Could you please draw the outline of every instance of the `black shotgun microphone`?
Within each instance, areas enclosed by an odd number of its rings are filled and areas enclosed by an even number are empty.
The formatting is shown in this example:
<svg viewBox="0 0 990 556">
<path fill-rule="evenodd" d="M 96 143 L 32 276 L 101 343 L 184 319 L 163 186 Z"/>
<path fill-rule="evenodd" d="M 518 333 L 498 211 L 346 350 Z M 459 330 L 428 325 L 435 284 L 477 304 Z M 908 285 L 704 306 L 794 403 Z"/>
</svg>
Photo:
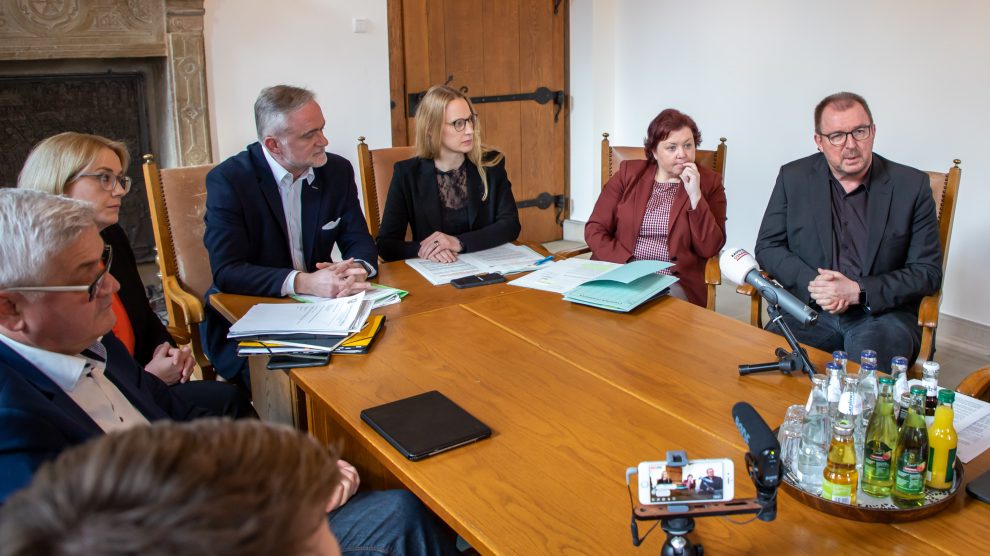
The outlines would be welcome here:
<svg viewBox="0 0 990 556">
<path fill-rule="evenodd" d="M 818 313 L 799 300 L 777 283 L 766 278 L 761 274 L 758 264 L 754 257 L 743 249 L 727 247 L 723 250 L 719 260 L 722 273 L 730 280 L 738 285 L 748 284 L 753 286 L 767 302 L 773 305 L 777 305 L 804 325 L 817 322 Z"/>
<path fill-rule="evenodd" d="M 757 489 L 757 500 L 764 507 L 757 517 L 764 521 L 773 521 L 776 516 L 776 491 L 782 478 L 779 442 L 767 424 L 751 405 L 745 402 L 737 402 L 732 409 L 733 419 L 739 431 L 749 448 L 746 458 L 748 471 Z"/>
</svg>

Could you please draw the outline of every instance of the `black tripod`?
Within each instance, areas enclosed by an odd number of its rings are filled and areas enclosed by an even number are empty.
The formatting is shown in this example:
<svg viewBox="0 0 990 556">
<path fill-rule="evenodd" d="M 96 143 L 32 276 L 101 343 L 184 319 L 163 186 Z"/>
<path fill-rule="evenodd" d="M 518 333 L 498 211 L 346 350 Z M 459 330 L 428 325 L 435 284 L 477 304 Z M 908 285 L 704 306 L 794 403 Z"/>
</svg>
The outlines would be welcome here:
<svg viewBox="0 0 990 556">
<path fill-rule="evenodd" d="M 778 370 L 787 376 L 796 371 L 805 371 L 809 377 L 813 377 L 816 371 L 808 356 L 806 351 L 799 343 L 788 325 L 783 321 L 779 304 L 768 304 L 767 310 L 772 322 L 779 327 L 791 348 L 791 352 L 779 347 L 774 351 L 778 359 L 776 362 L 763 363 L 748 365 L 739 365 L 739 375 L 745 375 L 761 372 Z"/>
</svg>

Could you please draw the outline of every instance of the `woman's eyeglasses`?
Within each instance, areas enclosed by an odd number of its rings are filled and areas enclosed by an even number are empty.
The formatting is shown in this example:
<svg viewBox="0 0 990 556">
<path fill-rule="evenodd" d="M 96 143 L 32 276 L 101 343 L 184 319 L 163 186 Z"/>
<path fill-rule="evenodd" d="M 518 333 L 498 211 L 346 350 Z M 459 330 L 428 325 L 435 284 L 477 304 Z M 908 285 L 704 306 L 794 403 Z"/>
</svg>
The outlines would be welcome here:
<svg viewBox="0 0 990 556">
<path fill-rule="evenodd" d="M 99 172 L 97 173 L 86 173 L 77 175 L 76 179 L 84 177 L 92 177 L 97 179 L 103 189 L 112 192 L 118 184 L 125 195 L 129 192 L 132 182 L 130 177 L 122 175 L 115 175 L 109 172 Z"/>
</svg>

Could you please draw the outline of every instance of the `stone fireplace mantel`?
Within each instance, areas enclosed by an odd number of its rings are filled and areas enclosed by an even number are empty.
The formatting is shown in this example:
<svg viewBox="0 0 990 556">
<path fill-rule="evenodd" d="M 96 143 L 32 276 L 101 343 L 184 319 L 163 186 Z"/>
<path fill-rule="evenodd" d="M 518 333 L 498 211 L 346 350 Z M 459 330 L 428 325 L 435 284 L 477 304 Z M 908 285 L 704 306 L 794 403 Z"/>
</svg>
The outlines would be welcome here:
<svg viewBox="0 0 990 556">
<path fill-rule="evenodd" d="M 0 63 L 23 61 L 78 60 L 92 63 L 99 60 L 164 59 L 165 76 L 164 107 L 168 113 L 169 131 L 160 135 L 159 148 L 165 151 L 159 159 L 166 166 L 186 166 L 212 163 L 203 28 L 203 0 L 0 0 Z"/>
</svg>

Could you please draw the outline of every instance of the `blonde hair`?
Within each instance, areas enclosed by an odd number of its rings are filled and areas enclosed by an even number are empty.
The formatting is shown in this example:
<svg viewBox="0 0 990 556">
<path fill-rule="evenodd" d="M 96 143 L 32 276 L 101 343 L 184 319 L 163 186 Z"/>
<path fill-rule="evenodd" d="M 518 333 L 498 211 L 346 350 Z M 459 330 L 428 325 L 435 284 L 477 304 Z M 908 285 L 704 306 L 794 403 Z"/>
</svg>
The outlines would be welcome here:
<svg viewBox="0 0 990 556">
<path fill-rule="evenodd" d="M 102 149 L 107 148 L 114 152 L 120 161 L 123 170 L 126 171 L 129 163 L 129 155 L 125 144 L 97 135 L 73 132 L 64 132 L 43 140 L 36 145 L 29 154 L 19 175 L 17 183 L 17 188 L 38 190 L 56 195 L 62 195 L 66 186 L 91 163 L 96 159 Z"/>
<path fill-rule="evenodd" d="M 440 154 L 443 126 L 447 124 L 444 118 L 445 109 L 450 102 L 460 99 L 466 102 L 471 113 L 476 114 L 473 105 L 468 97 L 460 91 L 444 85 L 435 85 L 428 90 L 418 105 L 416 111 L 416 142 L 417 156 L 421 158 L 434 159 Z M 478 170 L 483 186 L 482 202 L 488 197 L 488 185 L 487 176 L 483 168 L 498 165 L 504 158 L 503 154 L 482 144 L 482 133 L 480 119 L 474 126 L 474 140 L 471 151 L 465 154 Z"/>
<path fill-rule="evenodd" d="M 239 555 L 302 554 L 317 527 L 326 527 L 326 505 L 339 479 L 336 456 L 306 434 L 291 427 L 252 420 L 203 419 L 188 423 L 163 422 L 105 435 L 63 452 L 57 459 L 41 467 L 28 487 L 11 497 L 0 511 L 0 555 L 58 554 L 65 556 L 99 555 Z"/>
</svg>

